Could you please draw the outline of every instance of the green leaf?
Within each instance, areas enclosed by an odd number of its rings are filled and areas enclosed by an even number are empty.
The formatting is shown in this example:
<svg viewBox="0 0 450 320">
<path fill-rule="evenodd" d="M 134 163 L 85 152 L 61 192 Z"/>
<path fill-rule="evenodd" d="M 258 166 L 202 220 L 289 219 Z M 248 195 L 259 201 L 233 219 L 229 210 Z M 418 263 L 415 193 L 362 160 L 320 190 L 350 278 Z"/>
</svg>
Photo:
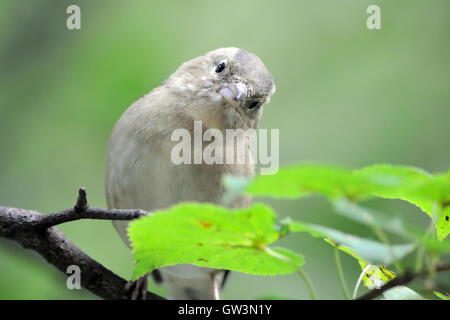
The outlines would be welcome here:
<svg viewBox="0 0 450 320">
<path fill-rule="evenodd" d="M 404 223 L 400 218 L 396 217 L 392 217 L 388 215 L 375 210 L 363 207 L 354 202 L 348 200 L 344 198 L 338 198 L 332 202 L 336 213 L 356 222 L 372 227 L 379 227 L 384 230 L 388 231 L 401 236 L 408 237 L 408 233 L 405 227 Z"/>
<path fill-rule="evenodd" d="M 420 198 L 414 190 L 433 180 L 433 177 L 424 171 L 417 168 L 385 165 L 377 165 L 366 167 L 360 170 L 353 171 L 348 169 L 335 166 L 317 165 L 308 165 L 304 164 L 280 168 L 276 175 L 267 175 L 257 176 L 246 191 L 252 195 L 259 196 L 288 197 L 287 198 L 299 197 L 313 193 L 320 193 L 330 198 L 345 197 L 354 199 L 369 196 L 377 196 L 394 199 L 403 198 L 409 202 L 414 196 Z M 429 202 L 430 191 L 425 197 Z M 424 206 L 428 207 L 428 201 Z"/>
<path fill-rule="evenodd" d="M 441 241 L 444 239 L 437 240 L 432 236 L 406 223 L 397 217 L 393 217 L 381 212 L 361 206 L 344 198 L 340 198 L 333 201 L 334 209 L 335 207 L 337 213 L 359 223 L 374 227 L 378 227 L 384 230 L 400 236 L 417 243 L 422 243 L 429 251 L 444 252 L 450 252 L 450 241 Z"/>
<path fill-rule="evenodd" d="M 366 269 L 369 263 L 349 248 L 343 245 L 339 245 L 330 239 L 325 239 L 328 243 L 342 251 L 348 254 L 357 260 L 363 272 L 365 270 L 363 277 L 363 281 L 364 285 L 370 289 L 377 288 L 396 277 L 395 273 L 389 270 L 383 265 L 371 265 Z"/>
<path fill-rule="evenodd" d="M 367 182 L 362 178 L 353 174 L 351 170 L 342 168 L 322 165 L 299 165 L 288 167 L 280 168 L 277 174 L 273 175 L 265 175 L 257 176 L 247 190 L 248 193 L 257 196 L 267 196 L 293 198 L 300 197 L 314 193 L 318 193 L 323 194 L 331 198 L 342 196 L 353 198 L 362 197 L 371 193 L 375 186 Z"/>
<path fill-rule="evenodd" d="M 224 269 L 258 275 L 272 275 L 292 273 L 304 263 L 302 256 L 283 248 L 271 248 L 284 258 L 281 260 L 266 252 L 267 246 L 278 240 L 280 235 L 275 228 L 275 215 L 271 208 L 261 204 L 256 204 L 249 208 L 236 210 L 231 210 L 210 204 L 185 203 L 174 206 L 169 209 L 155 212 L 150 216 L 141 218 L 131 223 L 129 229 L 129 235 L 133 247 L 135 262 L 134 278 L 141 276 L 154 269 L 178 264 L 187 263 L 202 267 Z"/>
<path fill-rule="evenodd" d="M 427 300 L 422 296 L 418 294 L 418 293 L 407 287 L 403 286 L 397 286 L 384 292 L 383 295 L 385 300 Z"/>
<path fill-rule="evenodd" d="M 395 166 L 384 164 L 380 165 L 374 165 L 363 168 L 363 169 L 354 171 L 355 174 L 369 181 L 376 182 L 378 183 L 379 187 L 373 191 L 373 194 L 380 197 L 394 199 L 400 199 L 408 201 L 414 200 L 414 197 L 420 197 L 420 195 L 416 194 L 415 190 L 433 179 L 433 178 L 430 174 L 419 168 L 403 166 Z M 416 199 L 417 205 L 421 208 L 419 199 Z M 422 206 L 428 208 L 428 201 Z"/>
<path fill-rule="evenodd" d="M 365 239 L 352 235 L 346 234 L 340 231 L 321 226 L 294 221 L 288 219 L 284 219 L 284 226 L 289 226 L 289 230 L 293 232 L 307 232 L 315 237 L 322 238 L 331 245 L 348 254 L 357 260 L 361 268 L 365 272 L 363 276 L 363 284 L 370 289 L 377 288 L 396 277 L 395 273 L 387 269 L 385 266 L 391 264 L 395 258 L 399 260 L 414 250 L 414 245 L 410 244 L 396 245 L 388 246 L 382 243 L 373 240 Z"/>
<path fill-rule="evenodd" d="M 247 193 L 256 196 L 269 196 L 281 198 L 295 198 L 317 193 L 324 195 L 331 199 L 342 197 L 357 200 L 373 196 L 391 199 L 400 199 L 411 203 L 419 207 L 431 217 L 435 212 L 437 222 L 436 226 L 438 239 L 442 240 L 446 238 L 450 231 L 450 221 L 445 219 L 449 212 L 446 208 L 450 207 L 450 173 L 439 175 L 432 175 L 418 168 L 403 166 L 384 165 L 369 166 L 360 170 L 352 171 L 348 169 L 331 166 L 319 165 L 300 165 L 281 168 L 276 175 L 267 175 L 257 176 L 247 189 Z M 441 214 L 441 208 L 445 209 L 447 214 Z"/>
<path fill-rule="evenodd" d="M 315 237 L 324 238 L 328 238 L 338 245 L 347 247 L 349 249 L 364 260 L 371 264 L 378 264 L 389 265 L 396 259 L 400 259 L 402 258 L 414 250 L 414 244 L 407 244 L 391 245 L 390 247 L 380 242 L 372 240 L 361 238 L 357 236 L 344 233 L 340 231 L 319 225 L 307 224 L 295 221 L 291 221 L 289 230 L 293 232 L 307 232 Z"/>
<path fill-rule="evenodd" d="M 437 291 L 432 292 L 438 297 L 443 300 L 450 300 L 450 296 L 444 294 Z"/>
<path fill-rule="evenodd" d="M 365 286 L 370 289 L 379 288 L 383 285 L 396 277 L 396 274 L 392 271 L 388 270 L 385 266 L 381 265 L 370 265 L 370 266 L 364 275 L 363 281 Z M 363 267 L 363 264 L 360 264 L 362 270 L 365 270 L 366 266 Z"/>
<path fill-rule="evenodd" d="M 381 165 L 374 165 L 355 171 L 355 174 L 368 180 L 379 184 L 379 188 L 374 189 L 373 195 L 384 198 L 405 200 L 417 206 L 431 216 L 434 204 L 443 202 L 441 194 L 445 186 L 445 181 L 440 177 L 435 177 L 421 169 L 403 166 Z"/>
<path fill-rule="evenodd" d="M 447 205 L 443 210 L 436 225 L 437 231 L 437 237 L 439 241 L 443 241 L 448 235 L 450 232 L 450 205 Z"/>
<path fill-rule="evenodd" d="M 405 200 L 417 206 L 431 217 L 436 213 L 438 222 L 436 224 L 437 236 L 440 241 L 446 238 L 450 231 L 450 222 L 446 220 L 445 215 L 442 211 L 442 206 L 447 213 L 446 205 L 450 203 L 450 174 L 436 175 L 432 175 L 418 168 L 384 165 L 374 165 L 355 172 L 357 174 L 372 181 L 376 181 L 380 184 L 380 188 L 374 189 L 373 195 L 384 198 Z M 388 185 L 390 180 L 393 184 L 392 186 Z"/>
</svg>

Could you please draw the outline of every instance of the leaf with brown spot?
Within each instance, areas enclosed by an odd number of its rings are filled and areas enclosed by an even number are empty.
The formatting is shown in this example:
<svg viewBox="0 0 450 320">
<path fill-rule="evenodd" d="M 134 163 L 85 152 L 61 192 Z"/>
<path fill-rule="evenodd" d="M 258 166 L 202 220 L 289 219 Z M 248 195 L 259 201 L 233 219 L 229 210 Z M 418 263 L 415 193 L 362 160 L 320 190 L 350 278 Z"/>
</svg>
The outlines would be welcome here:
<svg viewBox="0 0 450 320">
<path fill-rule="evenodd" d="M 258 275 L 269 275 L 288 274 L 293 272 L 304 263 L 302 256 L 284 249 L 272 249 L 284 257 L 284 260 L 267 253 L 264 249 L 279 239 L 279 233 L 275 226 L 275 215 L 271 208 L 262 204 L 255 204 L 249 208 L 233 210 L 211 204 L 189 203 L 177 205 L 165 210 L 155 212 L 151 215 L 134 221 L 130 223 L 129 234 L 133 247 L 135 262 L 134 279 L 154 269 L 166 266 L 187 263 L 203 267 L 223 269 Z"/>
</svg>

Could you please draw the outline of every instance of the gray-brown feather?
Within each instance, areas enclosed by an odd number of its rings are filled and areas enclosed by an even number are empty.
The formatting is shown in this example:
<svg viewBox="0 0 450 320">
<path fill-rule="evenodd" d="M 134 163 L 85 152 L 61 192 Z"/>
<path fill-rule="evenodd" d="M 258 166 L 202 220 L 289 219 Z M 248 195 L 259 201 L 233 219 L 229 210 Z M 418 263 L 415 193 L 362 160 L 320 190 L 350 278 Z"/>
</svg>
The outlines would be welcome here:
<svg viewBox="0 0 450 320">
<path fill-rule="evenodd" d="M 108 146 L 106 177 L 106 192 L 108 207 L 115 208 L 137 208 L 151 211 L 167 208 L 174 204 L 184 201 L 193 201 L 219 203 L 224 191 L 221 181 L 223 174 L 228 173 L 250 178 L 254 176 L 254 164 L 248 159 L 244 165 L 233 164 L 195 165 L 184 164 L 176 165 L 171 161 L 171 150 L 177 142 L 171 141 L 172 130 L 182 128 L 187 129 L 193 135 L 194 121 L 202 120 L 203 130 L 214 128 L 224 131 L 229 128 L 240 129 L 257 128 L 262 112 L 262 107 L 252 111 L 245 107 L 246 100 L 240 105 L 229 105 L 219 96 L 218 89 L 226 81 L 245 81 L 249 89 L 249 99 L 260 99 L 262 103 L 267 102 L 275 89 L 271 75 L 258 57 L 244 50 L 235 48 L 226 48 L 213 51 L 185 63 L 162 84 L 141 98 L 126 110 L 114 127 Z M 178 283 L 182 286 L 189 284 L 189 276 L 184 277 L 184 269 L 198 279 L 203 279 L 200 267 L 180 266 L 161 268 L 162 277 L 165 281 Z M 229 61 L 230 66 L 223 78 L 214 74 L 214 66 L 224 59 Z M 129 245 L 126 233 L 128 222 L 114 222 L 115 227 L 125 242 Z M 241 207 L 250 205 L 251 199 L 247 197 L 240 197 L 231 204 L 232 207 Z M 182 289 L 172 292 L 180 297 L 192 297 L 192 291 L 189 296 Z M 201 298 L 212 298 L 207 294 L 197 294 Z M 205 272 L 217 272 L 217 270 L 204 268 Z M 196 284 L 192 284 L 193 288 L 202 289 Z M 218 277 L 224 277 L 222 272 Z"/>
</svg>

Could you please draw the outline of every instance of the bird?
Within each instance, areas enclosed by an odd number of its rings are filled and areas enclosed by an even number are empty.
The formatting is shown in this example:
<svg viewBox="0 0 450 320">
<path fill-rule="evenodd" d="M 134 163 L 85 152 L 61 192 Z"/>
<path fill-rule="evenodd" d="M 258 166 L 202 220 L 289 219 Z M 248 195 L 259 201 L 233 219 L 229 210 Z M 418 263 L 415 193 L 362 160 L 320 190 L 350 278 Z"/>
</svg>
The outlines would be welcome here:
<svg viewBox="0 0 450 320">
<path fill-rule="evenodd" d="M 255 176 L 255 165 L 251 153 L 246 153 L 244 163 L 208 163 L 175 164 L 172 158 L 172 151 L 176 143 L 172 136 L 173 130 L 182 129 L 193 134 L 195 123 L 201 120 L 202 130 L 215 129 L 223 133 L 227 130 L 257 129 L 263 112 L 263 106 L 268 103 L 276 88 L 272 75 L 258 56 L 244 49 L 231 47 L 213 50 L 185 62 L 161 84 L 139 99 L 126 109 L 114 126 L 108 143 L 105 182 L 107 204 L 109 208 L 140 209 L 151 211 L 165 209 L 182 202 L 194 202 L 219 204 L 225 192 L 222 180 L 224 174 L 231 174 L 250 179 Z M 161 267 L 151 273 L 155 282 L 167 285 L 168 299 L 207 300 L 220 299 L 220 293 L 228 274 L 227 270 L 200 267 L 189 264 Z M 125 243 L 130 246 L 127 231 L 129 221 L 113 221 L 115 228 Z M 233 200 L 227 207 L 234 208 L 249 207 L 253 200 L 248 196 L 240 196 Z"/>
</svg>

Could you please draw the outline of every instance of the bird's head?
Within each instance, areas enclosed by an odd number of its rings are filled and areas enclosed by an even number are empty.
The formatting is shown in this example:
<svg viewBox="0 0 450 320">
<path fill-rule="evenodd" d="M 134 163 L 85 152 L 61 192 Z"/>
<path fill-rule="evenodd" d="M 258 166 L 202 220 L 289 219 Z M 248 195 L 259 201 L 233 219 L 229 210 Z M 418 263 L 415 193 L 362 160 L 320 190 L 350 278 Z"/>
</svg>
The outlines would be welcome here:
<svg viewBox="0 0 450 320">
<path fill-rule="evenodd" d="M 268 102 L 275 90 L 275 86 L 272 76 L 258 56 L 245 50 L 237 48 L 221 48 L 186 62 L 169 78 L 167 83 L 182 100 L 187 102 L 185 106 L 187 112 L 193 115 L 193 119 L 202 120 L 207 127 L 225 128 L 253 128 L 257 126 L 262 113 L 262 106 Z"/>
</svg>

